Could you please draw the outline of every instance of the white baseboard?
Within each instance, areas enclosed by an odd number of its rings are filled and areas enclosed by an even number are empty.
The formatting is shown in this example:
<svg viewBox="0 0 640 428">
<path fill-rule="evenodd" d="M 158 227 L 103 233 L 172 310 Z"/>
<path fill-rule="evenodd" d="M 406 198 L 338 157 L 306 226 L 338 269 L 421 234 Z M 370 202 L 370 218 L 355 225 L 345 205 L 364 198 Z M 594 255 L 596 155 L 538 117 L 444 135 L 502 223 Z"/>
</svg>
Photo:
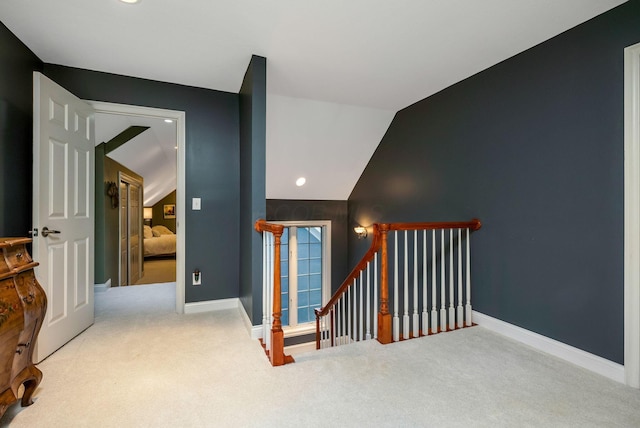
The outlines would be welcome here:
<svg viewBox="0 0 640 428">
<path fill-rule="evenodd" d="M 536 349 L 554 356 L 601 375 L 621 383 L 625 384 L 625 375 L 624 366 L 550 338 L 541 335 L 505 322 L 481 313 L 473 311 L 472 319 L 474 323 L 485 328 L 530 346 Z"/>
<path fill-rule="evenodd" d="M 227 299 L 223 299 L 188 303 L 185 304 L 184 314 L 190 314 L 215 311 L 221 310 L 232 309 L 237 308 L 240 303 L 238 298 L 231 298 Z"/>
<path fill-rule="evenodd" d="M 247 331 L 252 339 L 257 340 L 263 338 L 263 330 L 262 325 L 256 326 L 252 325 L 251 321 L 244 307 L 240 302 L 238 306 L 239 312 L 240 312 Z"/>
<path fill-rule="evenodd" d="M 94 284 L 94 292 L 103 292 L 108 290 L 111 286 L 111 278 L 110 278 L 103 284 Z"/>
</svg>

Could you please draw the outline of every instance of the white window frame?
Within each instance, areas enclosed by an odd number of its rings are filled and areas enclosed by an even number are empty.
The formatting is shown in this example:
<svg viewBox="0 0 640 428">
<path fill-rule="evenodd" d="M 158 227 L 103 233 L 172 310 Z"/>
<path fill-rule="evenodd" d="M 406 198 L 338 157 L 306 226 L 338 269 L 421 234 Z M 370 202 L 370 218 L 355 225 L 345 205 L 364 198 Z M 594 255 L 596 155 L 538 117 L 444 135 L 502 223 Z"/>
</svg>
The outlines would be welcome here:
<svg viewBox="0 0 640 428">
<path fill-rule="evenodd" d="M 323 235 L 322 244 L 322 301 L 323 307 L 328 302 L 331 296 L 331 220 L 315 220 L 313 221 L 271 221 L 271 223 L 279 224 L 288 227 L 321 227 Z M 294 337 L 314 333 L 316 328 L 315 321 L 291 326 L 283 326 L 283 330 L 285 337 Z M 290 233 L 289 238 L 289 297 L 289 320 L 291 323 L 293 302 L 295 302 L 295 308 L 297 309 L 297 294 L 292 298 L 293 293 L 291 293 L 292 275 L 295 274 L 297 279 L 297 272 L 292 272 L 291 265 L 291 258 L 292 250 Z M 295 316 L 297 321 L 297 311 Z"/>
</svg>

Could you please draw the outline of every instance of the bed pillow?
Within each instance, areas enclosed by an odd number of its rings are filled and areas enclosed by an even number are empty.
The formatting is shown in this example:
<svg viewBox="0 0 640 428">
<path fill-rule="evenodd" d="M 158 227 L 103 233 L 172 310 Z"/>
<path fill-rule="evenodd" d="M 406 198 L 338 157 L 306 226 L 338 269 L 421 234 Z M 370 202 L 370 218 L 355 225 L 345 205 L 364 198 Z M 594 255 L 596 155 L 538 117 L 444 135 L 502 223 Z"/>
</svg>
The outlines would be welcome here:
<svg viewBox="0 0 640 428">
<path fill-rule="evenodd" d="M 153 233 L 151 227 L 146 225 L 144 225 L 143 230 L 144 235 L 144 239 L 149 239 L 153 237 Z"/>
<path fill-rule="evenodd" d="M 153 236 L 157 237 L 163 235 L 173 235 L 173 232 L 166 227 L 162 225 L 157 225 L 152 228 L 152 230 Z"/>
</svg>

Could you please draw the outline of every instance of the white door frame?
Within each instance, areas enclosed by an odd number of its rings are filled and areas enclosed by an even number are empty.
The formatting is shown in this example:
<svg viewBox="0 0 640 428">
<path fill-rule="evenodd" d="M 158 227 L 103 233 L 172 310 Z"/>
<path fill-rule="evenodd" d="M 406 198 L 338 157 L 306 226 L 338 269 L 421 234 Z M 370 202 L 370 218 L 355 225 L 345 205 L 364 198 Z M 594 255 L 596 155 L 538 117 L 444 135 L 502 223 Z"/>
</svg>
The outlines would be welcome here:
<svg viewBox="0 0 640 428">
<path fill-rule="evenodd" d="M 624 356 L 625 378 L 626 384 L 635 388 L 640 388 L 640 42 L 625 49 L 625 87 L 624 176 L 625 183 L 624 188 L 624 234 L 625 238 L 624 245 Z"/>
<path fill-rule="evenodd" d="M 131 116 L 138 116 L 159 118 L 163 119 L 167 118 L 176 120 L 177 137 L 177 168 L 176 201 L 178 209 L 176 209 L 176 233 L 177 237 L 176 260 L 176 312 L 180 314 L 184 313 L 185 301 L 184 269 L 186 217 L 184 211 L 186 207 L 185 202 L 185 152 L 186 114 L 182 111 L 128 105 L 95 101 L 86 101 L 95 109 L 96 113 L 117 114 Z"/>
</svg>

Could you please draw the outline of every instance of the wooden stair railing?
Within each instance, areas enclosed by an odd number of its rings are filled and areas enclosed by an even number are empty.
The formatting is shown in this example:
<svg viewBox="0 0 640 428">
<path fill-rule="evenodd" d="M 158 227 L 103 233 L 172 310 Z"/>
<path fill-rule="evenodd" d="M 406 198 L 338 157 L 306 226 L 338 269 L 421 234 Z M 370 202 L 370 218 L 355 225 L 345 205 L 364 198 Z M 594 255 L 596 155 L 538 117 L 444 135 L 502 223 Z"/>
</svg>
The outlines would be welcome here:
<svg viewBox="0 0 640 428">
<path fill-rule="evenodd" d="M 263 266 L 264 270 L 263 281 L 263 327 L 271 326 L 270 331 L 265 331 L 262 340 L 263 346 L 272 366 L 280 366 L 294 361 L 293 357 L 284 354 L 284 335 L 281 322 L 281 237 L 285 226 L 269 223 L 261 219 L 256 221 L 255 226 L 255 230 L 263 234 L 263 240 L 270 243 L 272 238 L 273 257 L 272 261 L 267 259 L 267 246 L 265 246 L 263 258 Z M 269 302 L 272 302 L 272 318 L 268 320 Z M 269 272 L 273 272 L 272 276 Z"/>
<path fill-rule="evenodd" d="M 474 219 L 468 222 L 395 223 L 373 224 L 373 239 L 369 249 L 324 307 L 316 310 L 316 348 L 338 345 L 354 341 L 371 339 L 371 335 L 381 343 L 386 344 L 396 341 L 471 326 L 470 273 L 470 232 L 481 228 L 480 220 Z M 398 234 L 404 230 L 403 275 L 404 313 L 402 319 L 402 335 L 400 334 L 399 297 L 399 246 Z M 394 286 L 392 315 L 389 310 L 389 251 L 388 234 L 394 232 L 393 260 Z M 413 254 L 413 316 L 409 317 L 409 257 Z M 371 308 L 377 300 L 379 278 L 379 304 L 377 316 L 371 316 Z M 418 244 L 420 240 L 418 231 L 422 232 L 422 259 L 418 259 Z M 428 238 L 427 231 L 431 231 L 431 257 L 427 257 Z M 463 258 L 462 230 L 466 230 L 466 253 Z M 420 290 L 422 295 L 422 313 L 418 312 Z M 463 270 L 466 274 L 465 293 L 462 286 Z M 440 234 L 440 253 L 435 246 Z M 413 242 L 413 252 L 409 252 L 408 241 Z M 431 311 L 427 306 L 429 293 L 431 297 Z M 454 309 L 453 302 L 457 295 L 458 305 Z M 431 283 L 428 285 L 429 267 L 430 263 Z M 462 305 L 463 293 L 466 297 L 466 306 Z M 422 276 L 419 275 L 418 268 L 422 264 Z M 418 287 L 419 279 L 423 280 L 422 287 Z M 454 260 L 454 254 L 457 250 L 457 264 Z M 440 301 L 440 309 L 437 308 L 437 296 Z M 448 293 L 449 308 L 445 307 Z M 440 271 L 436 264 L 439 255 Z M 457 230 L 457 244 L 453 232 Z M 413 239 L 407 234 L 413 230 Z M 446 243 L 446 230 L 450 232 Z M 381 262 L 378 275 L 378 258 Z M 457 280 L 457 294 L 454 288 Z M 370 325 L 372 320 L 374 325 L 372 330 Z M 457 276 L 453 271 L 457 267 Z M 410 326 L 412 320 L 413 324 L 412 332 Z M 447 256 L 449 269 L 447 273 Z"/>
</svg>

